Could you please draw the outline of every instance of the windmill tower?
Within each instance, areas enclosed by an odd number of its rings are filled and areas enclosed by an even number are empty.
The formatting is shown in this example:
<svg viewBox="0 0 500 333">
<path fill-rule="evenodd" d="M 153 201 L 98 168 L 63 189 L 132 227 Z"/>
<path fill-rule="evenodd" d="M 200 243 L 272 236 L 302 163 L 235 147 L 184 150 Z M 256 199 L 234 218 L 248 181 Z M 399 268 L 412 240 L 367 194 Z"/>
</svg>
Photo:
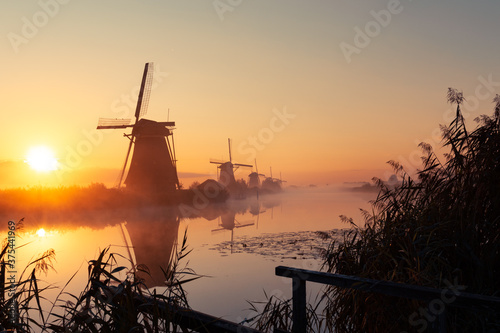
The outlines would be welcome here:
<svg viewBox="0 0 500 333">
<path fill-rule="evenodd" d="M 256 172 L 251 172 L 248 177 L 248 187 L 251 188 L 258 188 L 261 186 L 260 177 L 265 177 L 265 175 L 263 174 L 259 174 L 256 159 L 255 162 Z"/>
<path fill-rule="evenodd" d="M 231 141 L 232 140 L 228 139 L 229 153 L 229 161 L 222 161 L 210 160 L 210 163 L 214 164 L 218 164 L 218 181 L 226 187 L 229 188 L 233 187 L 236 183 L 234 172 L 237 169 L 241 166 L 246 167 L 253 167 L 252 165 L 237 163 L 232 163 L 231 146 Z"/>
<path fill-rule="evenodd" d="M 179 182 L 176 167 L 175 151 L 172 132 L 175 122 L 159 122 L 141 118 L 147 111 L 153 78 L 153 63 L 146 63 L 143 75 L 135 113 L 135 121 L 132 125 L 130 119 L 114 119 L 100 118 L 97 129 L 117 129 L 132 128 L 131 134 L 123 134 L 130 140 L 124 164 L 119 179 L 119 187 L 124 183 L 127 189 L 148 194 L 161 193 L 172 193 L 179 188 Z M 123 181 L 132 149 L 134 147 L 129 169 L 125 181 Z"/>
</svg>

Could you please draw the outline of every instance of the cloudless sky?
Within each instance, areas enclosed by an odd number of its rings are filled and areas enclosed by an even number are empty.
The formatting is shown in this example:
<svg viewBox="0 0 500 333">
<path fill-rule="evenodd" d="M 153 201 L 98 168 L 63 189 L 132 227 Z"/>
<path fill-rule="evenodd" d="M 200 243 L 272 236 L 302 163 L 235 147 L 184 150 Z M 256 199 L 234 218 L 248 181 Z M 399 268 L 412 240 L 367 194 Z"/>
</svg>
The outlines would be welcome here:
<svg viewBox="0 0 500 333">
<path fill-rule="evenodd" d="M 492 0 L 470 1 L 461 0 L 319 1 L 201 0 L 191 1 L 42 0 L 38 1 L 3 1 L 0 5 L 1 64 L 0 69 L 1 118 L 0 187 L 13 185 L 18 179 L 6 165 L 21 164 L 29 148 L 40 143 L 52 148 L 67 172 L 60 172 L 57 181 L 63 183 L 94 181 L 113 182 L 123 163 L 128 143 L 121 130 L 96 132 L 98 117 L 132 117 L 134 108 L 128 99 L 135 99 L 145 62 L 155 62 L 157 73 L 146 118 L 162 121 L 169 119 L 176 122 L 175 141 L 179 172 L 187 186 L 196 178 L 183 178 L 190 173 L 205 179 L 216 172 L 209 159 L 228 159 L 227 138 L 233 139 L 233 161 L 252 164 L 255 155 L 260 171 L 266 174 L 271 166 L 275 177 L 280 171 L 290 184 L 328 183 L 369 179 L 373 176 L 386 176 L 389 169 L 385 162 L 392 159 L 414 166 L 419 152 L 417 143 L 426 141 L 438 147 L 437 125 L 448 123 L 451 108 L 445 99 L 448 86 L 461 89 L 470 103 L 466 108 L 471 126 L 476 115 L 492 112 L 491 100 L 500 90 L 499 46 L 498 42 L 500 3 Z M 247 171 L 239 169 L 239 176 L 246 177 Z M 42 184 L 49 178 L 37 178 Z M 77 173 L 88 175 L 75 179 Z"/>
</svg>

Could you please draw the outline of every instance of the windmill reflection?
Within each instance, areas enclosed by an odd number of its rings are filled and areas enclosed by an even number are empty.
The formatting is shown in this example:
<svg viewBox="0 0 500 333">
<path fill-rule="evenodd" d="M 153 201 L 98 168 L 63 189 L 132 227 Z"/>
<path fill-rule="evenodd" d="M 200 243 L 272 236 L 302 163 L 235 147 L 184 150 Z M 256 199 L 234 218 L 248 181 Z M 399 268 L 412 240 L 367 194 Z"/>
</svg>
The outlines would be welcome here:
<svg viewBox="0 0 500 333">
<path fill-rule="evenodd" d="M 177 251 L 178 238 L 181 219 L 187 218 L 181 215 L 182 210 L 175 206 L 142 206 L 125 209 L 89 210 L 85 214 L 57 212 L 46 212 L 42 215 L 32 214 L 28 217 L 27 231 L 33 229 L 37 230 L 42 227 L 46 230 L 73 230 L 85 227 L 94 230 L 102 229 L 108 226 L 123 226 L 117 230 L 123 237 L 123 242 L 128 250 L 120 251 L 121 255 L 128 257 L 134 266 L 147 267 L 148 273 L 137 271 L 138 276 L 143 279 L 147 287 L 165 286 L 165 277 L 162 269 L 168 268 L 172 257 Z M 225 203 L 211 204 L 202 210 L 193 209 L 188 212 L 198 212 L 188 218 L 204 220 L 208 223 L 217 223 L 217 227 L 212 230 L 213 234 L 230 231 L 231 249 L 233 237 L 239 233 L 235 229 L 247 228 L 253 226 L 258 227 L 259 217 L 262 213 L 279 204 L 279 199 L 273 196 L 265 199 L 231 200 Z"/>
<path fill-rule="evenodd" d="M 127 217 L 125 227 L 128 232 L 131 244 L 127 244 L 128 248 L 132 250 L 129 253 L 133 263 L 138 266 L 148 270 L 149 274 L 143 272 L 139 269 L 137 273 L 140 278 L 144 280 L 145 284 L 149 287 L 164 285 L 165 278 L 162 269 L 168 267 L 171 256 L 175 253 L 177 243 L 180 218 L 175 208 L 154 208 L 143 210 Z M 125 237 L 126 244 L 128 242 Z"/>
<path fill-rule="evenodd" d="M 246 227 L 251 226 L 255 224 L 254 222 L 248 222 L 250 221 L 240 223 L 240 222 L 236 220 L 236 212 L 229 209 L 228 211 L 220 215 L 219 220 L 219 228 L 213 229 L 212 232 L 213 233 L 221 232 L 226 230 L 231 231 L 231 254 L 233 249 L 233 245 L 234 229 Z"/>
</svg>

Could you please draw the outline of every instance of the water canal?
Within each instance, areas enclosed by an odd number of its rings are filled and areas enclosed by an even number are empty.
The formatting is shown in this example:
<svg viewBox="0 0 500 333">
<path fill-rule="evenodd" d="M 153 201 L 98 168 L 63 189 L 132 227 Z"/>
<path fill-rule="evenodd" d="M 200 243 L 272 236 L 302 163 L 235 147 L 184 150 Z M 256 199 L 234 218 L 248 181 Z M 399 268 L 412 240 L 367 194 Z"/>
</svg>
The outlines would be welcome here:
<svg viewBox="0 0 500 333">
<path fill-rule="evenodd" d="M 53 300 L 60 294 L 63 287 L 65 293 L 79 295 L 87 282 L 87 262 L 98 257 L 101 250 L 107 247 L 116 254 L 118 264 L 131 267 L 130 261 L 148 266 L 151 274 L 146 279 L 148 285 L 160 291 L 164 279 L 160 267 L 167 264 L 170 254 L 178 249 L 177 245 L 187 231 L 187 243 L 192 252 L 180 263 L 204 277 L 184 285 L 190 305 L 197 310 L 238 322 L 255 315 L 250 309 L 248 301 L 266 301 L 266 296 L 288 297 L 292 294 L 290 280 L 274 276 L 274 267 L 284 265 L 315 270 L 321 268 L 320 249 L 328 245 L 318 238 L 315 232 L 349 228 L 340 221 L 339 214 L 349 216 L 362 223 L 360 208 L 367 209 L 375 194 L 347 192 L 334 187 L 291 189 L 278 195 L 261 196 L 257 199 L 230 201 L 223 207 L 218 207 L 204 211 L 203 217 L 180 218 L 170 210 L 157 208 L 137 212 L 120 223 L 106 216 L 84 216 L 54 227 L 48 220 L 25 221 L 25 230 L 18 235 L 18 244 L 28 244 L 18 250 L 18 267 L 23 267 L 34 257 L 50 248 L 55 250 L 56 255 L 52 270 L 39 276 L 45 283 L 55 288 L 44 291 L 44 296 L 49 300 Z M 35 232 L 44 227 L 45 235 Z M 312 294 L 318 287 L 311 286 Z"/>
</svg>

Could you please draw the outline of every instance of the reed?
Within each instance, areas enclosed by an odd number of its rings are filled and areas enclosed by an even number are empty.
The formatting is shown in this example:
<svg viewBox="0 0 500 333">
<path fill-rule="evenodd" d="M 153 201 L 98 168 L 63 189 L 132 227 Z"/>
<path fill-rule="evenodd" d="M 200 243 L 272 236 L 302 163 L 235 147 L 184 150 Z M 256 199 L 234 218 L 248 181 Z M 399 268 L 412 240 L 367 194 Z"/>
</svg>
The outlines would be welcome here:
<svg viewBox="0 0 500 333">
<path fill-rule="evenodd" d="M 394 161 L 388 161 L 401 181 L 400 186 L 388 187 L 381 179 L 373 179 L 379 188 L 377 199 L 371 202 L 371 211 L 363 211 L 364 225 L 358 225 L 351 217 L 339 216 L 351 228 L 339 238 L 323 232 L 319 237 L 331 237 L 332 241 L 323 254 L 324 259 L 322 270 L 327 272 L 443 289 L 453 288 L 483 295 L 498 296 L 500 292 L 500 172 L 500 95 L 494 98 L 494 112 L 492 116 L 482 115 L 474 120 L 479 124 L 472 132 L 467 129 L 461 109 L 464 100 L 462 92 L 449 88 L 446 99 L 457 107 L 455 117 L 448 126 L 442 126 L 443 146 L 449 150 L 442 162 L 430 145 L 423 143 L 419 145 L 423 152 L 421 168 L 415 178 L 406 172 L 402 165 Z M 432 329 L 437 319 L 423 302 L 335 287 L 326 287 L 317 298 L 316 305 L 307 304 L 309 332 L 425 332 Z M 447 309 L 447 326 L 450 332 L 500 332 L 500 312 L 483 307 L 480 311 L 454 308 L 451 300 Z M 258 314 L 251 320 L 254 326 L 267 332 L 272 332 L 274 328 L 291 330 L 291 300 L 270 297 L 260 312 L 256 303 L 251 306 Z M 324 310 L 317 314 L 320 303 L 324 303 Z"/>
<path fill-rule="evenodd" d="M 464 99 L 462 92 L 449 88 L 447 97 L 449 102 L 457 106 L 456 116 L 449 126 L 442 126 L 444 146 L 449 149 L 444 161 L 440 160 L 430 145 L 423 143 L 419 144 L 423 151 L 422 167 L 414 180 L 398 162 L 389 162 L 403 183 L 395 188 L 387 188 L 381 180 L 375 180 L 381 189 L 377 198 L 372 204 L 372 212 L 364 211 L 365 225 L 360 227 L 349 218 L 342 218 L 353 227 L 342 242 L 333 242 L 325 255 L 324 269 L 329 272 L 438 288 L 448 288 L 450 283 L 462 286 L 469 292 L 487 295 L 498 295 L 500 288 L 500 190 L 500 96 L 494 98 L 495 109 L 492 117 L 482 115 L 476 119 L 478 126 L 472 132 L 467 129 L 461 109 Z M 380 332 L 423 331 L 432 324 L 432 317 L 418 316 L 427 305 L 418 302 L 332 287 L 327 289 L 328 303 L 325 311 L 335 332 Z M 455 331 L 496 331 L 500 329 L 500 314 L 487 309 L 477 312 L 450 308 L 448 316 L 448 327 Z M 416 318 L 424 320 L 418 326 Z"/>
<path fill-rule="evenodd" d="M 262 332 L 275 332 L 277 329 L 285 332 L 291 332 L 293 324 L 292 317 L 292 300 L 290 299 L 277 297 L 273 295 L 268 296 L 264 291 L 266 301 L 248 301 L 251 311 L 256 313 L 255 316 L 245 320 L 246 321 L 240 324 L 251 323 L 253 327 Z M 316 299 L 313 303 L 315 304 L 307 303 L 307 312 L 308 332 L 327 332 L 327 319 L 318 311 L 318 307 L 322 304 L 322 299 Z"/>
<path fill-rule="evenodd" d="M 118 257 L 126 258 L 111 252 L 109 248 L 103 249 L 97 259 L 89 261 L 87 284 L 79 296 L 64 291 L 76 274 L 63 287 L 50 309 L 43 308 L 42 301 L 51 302 L 43 297 L 44 291 L 54 286 L 41 287 L 37 275 L 52 269 L 55 256 L 54 250 L 50 249 L 30 261 L 15 281 L 15 291 L 13 295 L 7 294 L 13 283 L 6 283 L 4 269 L 0 285 L 0 331 L 33 332 L 171 332 L 185 331 L 179 325 L 169 309 L 178 307 L 189 308 L 187 297 L 182 285 L 201 277 L 189 268 L 180 264 L 190 252 L 187 248 L 187 230 L 181 244 L 172 254 L 167 267 L 162 268 L 165 278 L 165 285 L 161 293 L 147 287 L 140 276 L 148 273 L 148 268 L 142 265 L 127 267 L 117 265 Z M 8 264 L 7 256 L 9 245 L 5 240 L 0 253 L 0 260 L 3 267 Z M 17 223 L 18 230 L 22 223 Z"/>
<path fill-rule="evenodd" d="M 127 272 L 125 278 L 120 278 L 120 273 L 128 269 L 124 266 L 117 266 L 117 254 L 110 253 L 109 248 L 103 249 L 98 258 L 89 262 L 88 273 L 88 283 L 79 296 L 68 294 L 63 298 L 58 298 L 55 303 L 56 307 L 63 310 L 63 314 L 56 314 L 56 310 L 51 312 L 52 319 L 44 326 L 44 331 L 57 332 L 151 332 L 177 332 L 182 329 L 176 322 L 175 317 L 167 310 L 171 307 L 178 307 L 189 308 L 186 294 L 183 288 L 183 284 L 201 277 L 188 268 L 180 266 L 180 261 L 188 255 L 187 246 L 187 231 L 183 239 L 180 249 L 173 254 L 167 267 L 162 268 L 165 276 L 165 290 L 161 293 L 157 293 L 157 289 L 149 290 L 137 273 L 148 274 L 148 267 L 141 266 L 135 267 Z"/>
<path fill-rule="evenodd" d="M 44 313 L 41 303 L 43 299 L 42 293 L 52 286 L 40 287 L 37 274 L 53 269 L 53 261 L 55 257 L 54 249 L 50 249 L 31 260 L 23 270 L 18 272 L 16 266 L 15 280 L 10 280 L 11 274 L 9 271 L 9 259 L 8 255 L 11 248 L 6 238 L 2 245 L 0 255 L 0 264 L 2 268 L 2 272 L 0 280 L 0 331 L 33 332 L 42 327 L 45 320 Z M 16 223 L 17 232 L 21 231 L 23 226 L 23 219 Z M 24 245 L 14 247 L 16 251 Z"/>
</svg>

